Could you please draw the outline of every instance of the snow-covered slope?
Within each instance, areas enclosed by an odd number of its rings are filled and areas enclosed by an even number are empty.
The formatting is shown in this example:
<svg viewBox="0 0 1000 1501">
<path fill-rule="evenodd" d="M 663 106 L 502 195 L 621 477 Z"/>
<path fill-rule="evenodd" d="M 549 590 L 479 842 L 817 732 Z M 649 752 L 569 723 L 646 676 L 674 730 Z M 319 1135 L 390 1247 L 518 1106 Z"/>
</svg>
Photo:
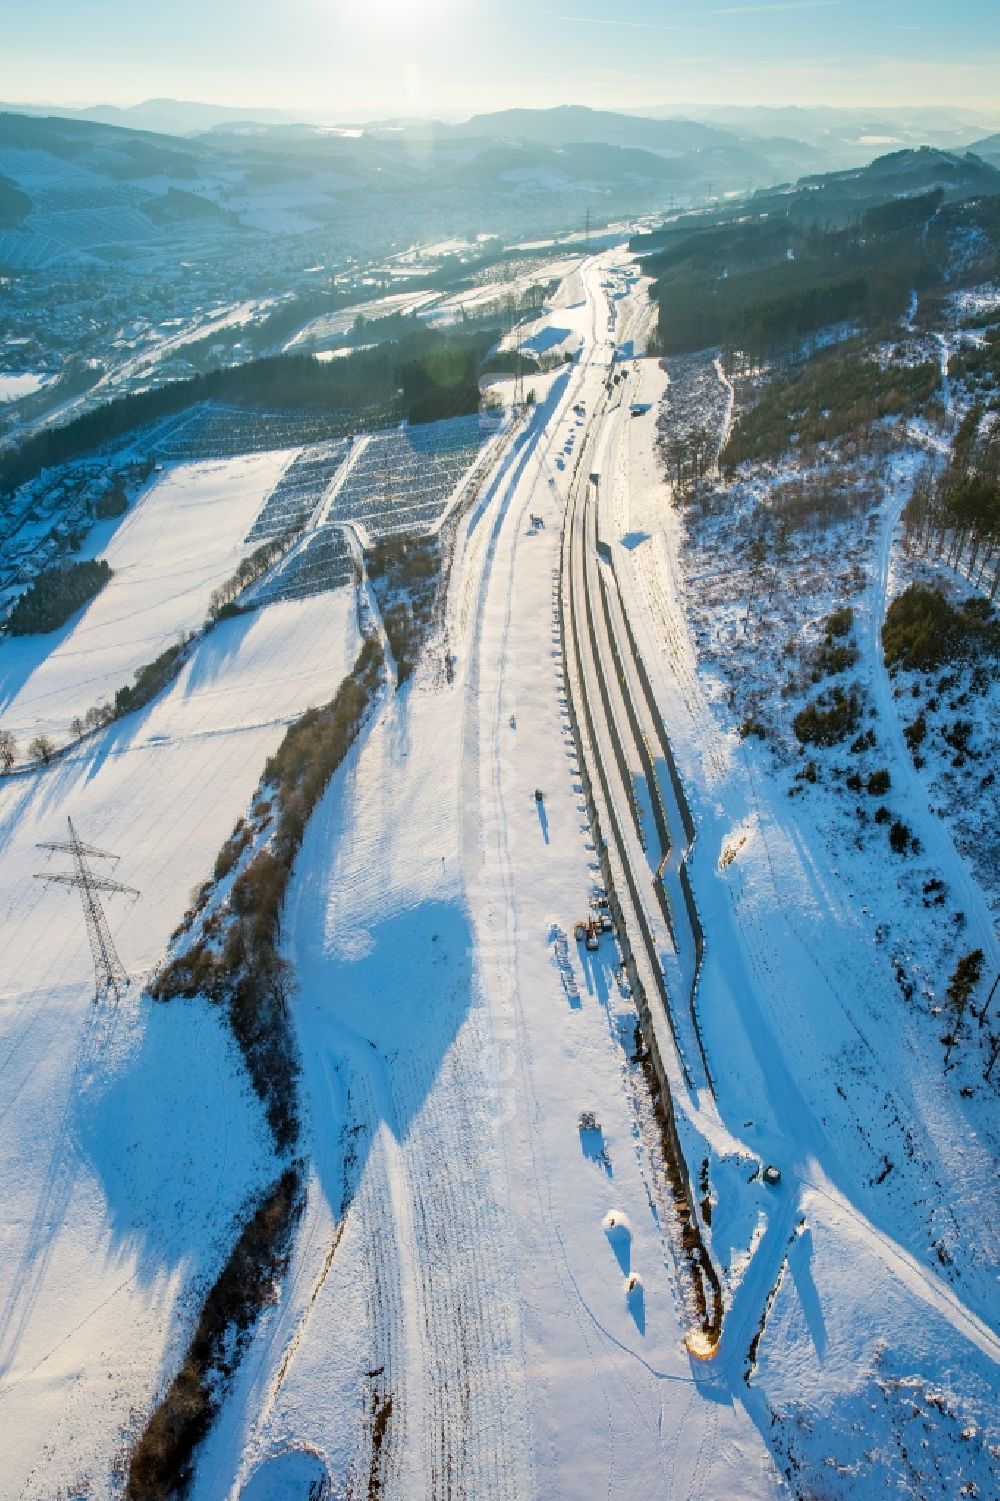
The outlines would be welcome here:
<svg viewBox="0 0 1000 1501">
<path fill-rule="evenodd" d="M 0 782 L 0 894 L 4 939 L 0 970 L 0 1158 L 5 1200 L 0 1281 L 0 1416 L 5 1435 L 0 1495 L 51 1498 L 60 1487 L 89 1484 L 93 1494 L 117 1494 L 116 1469 L 167 1369 L 178 1363 L 201 1293 L 228 1256 L 240 1215 L 274 1170 L 266 1126 L 221 1014 L 204 1002 L 152 1005 L 140 986 L 246 804 L 289 718 L 330 697 L 353 659 L 356 641 L 353 592 L 342 590 L 222 623 L 204 640 L 167 696 L 100 733 L 47 770 Z M 66 839 L 69 815 L 83 839 L 122 857 L 114 874 L 141 896 L 106 896 L 108 923 L 133 985 L 117 1009 L 95 1004 L 93 968 L 78 893 L 34 881 L 32 873 L 70 869 L 69 858 L 37 850 L 36 842 Z"/>
</svg>

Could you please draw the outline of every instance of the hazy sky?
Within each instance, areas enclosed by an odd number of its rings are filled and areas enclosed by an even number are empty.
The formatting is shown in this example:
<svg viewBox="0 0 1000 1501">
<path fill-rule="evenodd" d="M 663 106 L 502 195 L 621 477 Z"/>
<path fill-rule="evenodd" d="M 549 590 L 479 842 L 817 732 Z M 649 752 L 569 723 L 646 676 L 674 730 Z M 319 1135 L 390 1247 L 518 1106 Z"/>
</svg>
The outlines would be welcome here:
<svg viewBox="0 0 1000 1501">
<path fill-rule="evenodd" d="M 512 105 L 546 106 L 570 102 L 610 108 L 702 103 L 956 105 L 1000 111 L 1000 0 L 659 0 L 365 0 L 3 0 L 0 31 L 0 98 L 8 101 L 130 104 L 155 95 L 235 105 L 327 111 L 342 118 L 353 114 L 483 110 Z"/>
</svg>

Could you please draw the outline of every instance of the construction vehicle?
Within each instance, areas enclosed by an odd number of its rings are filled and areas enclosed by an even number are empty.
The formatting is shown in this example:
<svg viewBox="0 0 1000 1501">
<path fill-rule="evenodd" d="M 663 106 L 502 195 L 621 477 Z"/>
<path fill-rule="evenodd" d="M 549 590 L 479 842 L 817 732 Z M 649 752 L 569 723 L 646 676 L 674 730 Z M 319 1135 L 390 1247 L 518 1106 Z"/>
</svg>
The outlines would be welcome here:
<svg viewBox="0 0 1000 1501">
<path fill-rule="evenodd" d="M 600 916 L 594 915 L 585 920 L 578 921 L 575 925 L 575 935 L 577 942 L 583 942 L 585 947 L 589 951 L 596 951 L 599 947 L 600 934 L 604 930 L 603 920 Z"/>
</svg>

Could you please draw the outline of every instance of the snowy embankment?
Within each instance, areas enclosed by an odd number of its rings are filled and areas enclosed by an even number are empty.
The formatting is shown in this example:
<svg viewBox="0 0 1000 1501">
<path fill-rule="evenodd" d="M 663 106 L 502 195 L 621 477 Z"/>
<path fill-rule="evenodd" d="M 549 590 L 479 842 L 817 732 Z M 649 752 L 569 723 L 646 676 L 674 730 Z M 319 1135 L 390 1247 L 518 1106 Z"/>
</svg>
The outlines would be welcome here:
<svg viewBox="0 0 1000 1501">
<path fill-rule="evenodd" d="M 7 1196 L 0 1273 L 0 1420 L 4 1429 L 4 1494 L 45 1498 L 85 1480 L 97 1494 L 117 1494 L 123 1454 L 190 1336 L 200 1296 L 224 1263 L 250 1199 L 274 1176 L 275 1165 L 264 1119 L 219 1013 L 203 1001 L 154 1006 L 140 988 L 251 795 L 289 720 L 332 695 L 357 653 L 354 591 L 341 589 L 220 623 L 196 648 L 170 692 L 79 745 L 51 768 L 0 783 L 0 907 L 5 917 L 0 972 L 0 1171 Z M 251 476 L 206 491 L 204 474 L 180 526 L 167 475 L 133 518 L 152 531 L 122 573 L 140 572 L 158 536 L 167 550 L 152 603 L 150 646 L 135 646 L 128 614 L 115 612 L 100 628 L 110 687 L 170 631 L 201 619 L 208 595 L 241 554 L 241 538 L 285 457 L 269 456 Z M 133 983 L 117 1010 L 93 1003 L 93 969 L 78 893 L 32 880 L 34 871 L 69 869 L 69 859 L 37 851 L 36 842 L 65 839 L 68 815 L 85 841 L 122 857 L 112 874 L 140 891 L 139 899 L 105 896 L 110 929 Z M 35 689 L 44 661 L 20 691 L 25 706 L 73 692 L 72 670 L 59 667 L 50 685 Z M 62 643 L 72 654 L 75 630 Z"/>
</svg>

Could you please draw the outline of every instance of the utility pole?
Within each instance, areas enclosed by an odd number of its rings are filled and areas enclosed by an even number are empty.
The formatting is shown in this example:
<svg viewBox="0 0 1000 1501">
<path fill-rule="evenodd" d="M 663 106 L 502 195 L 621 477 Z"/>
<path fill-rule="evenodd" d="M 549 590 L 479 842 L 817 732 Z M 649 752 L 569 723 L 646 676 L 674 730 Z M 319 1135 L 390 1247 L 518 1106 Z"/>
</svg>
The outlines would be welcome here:
<svg viewBox="0 0 1000 1501">
<path fill-rule="evenodd" d="M 507 304 L 509 318 L 508 333 L 508 338 L 514 342 L 515 352 L 515 377 L 512 398 L 512 406 L 515 411 L 522 407 L 524 400 L 520 322 L 516 318 L 513 297 L 509 296 Z M 515 327 L 517 331 L 515 336 Z"/>
<path fill-rule="evenodd" d="M 79 890 L 95 968 L 95 1003 L 104 995 L 112 994 L 116 1003 L 121 999 L 121 992 L 128 987 L 129 979 L 115 948 L 100 898 L 99 892 L 118 892 L 138 897 L 138 890 L 94 873 L 88 863 L 88 859 L 102 859 L 117 864 L 119 857 L 81 843 L 71 818 L 67 819 L 70 837 L 69 842 L 48 842 L 38 844 L 37 848 L 71 854 L 73 862 L 73 873 L 54 872 L 36 873 L 34 879 L 70 886 Z"/>
<path fill-rule="evenodd" d="M 585 222 L 585 240 L 584 238 L 585 249 L 589 248 L 591 232 L 591 212 L 589 204 L 586 209 Z"/>
</svg>

